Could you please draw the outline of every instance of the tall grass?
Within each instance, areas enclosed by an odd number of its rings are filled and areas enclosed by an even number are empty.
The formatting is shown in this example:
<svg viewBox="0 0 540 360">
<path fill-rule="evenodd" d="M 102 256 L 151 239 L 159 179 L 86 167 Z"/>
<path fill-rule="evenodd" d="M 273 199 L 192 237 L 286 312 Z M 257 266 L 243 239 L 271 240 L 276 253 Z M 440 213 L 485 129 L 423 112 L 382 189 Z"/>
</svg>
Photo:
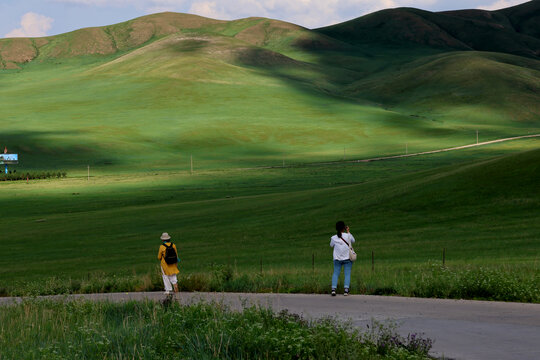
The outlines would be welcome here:
<svg viewBox="0 0 540 360">
<path fill-rule="evenodd" d="M 10 306 L 8 311 L 0 311 L 0 359 L 7 359 L 241 359 L 425 359 L 433 341 L 411 334 L 407 339 L 395 334 L 390 326 L 378 325 L 365 334 L 331 319 L 309 321 L 285 312 L 275 314 L 271 310 L 252 307 L 235 313 L 219 303 L 182 306 L 170 300 L 161 303 L 143 302 L 115 303 L 28 301 L 21 304 Z"/>
<path fill-rule="evenodd" d="M 429 265 L 412 267 L 405 269 L 392 269 L 372 271 L 365 269 L 353 270 L 351 293 L 355 294 L 378 295 L 392 295 L 434 298 L 469 299 L 540 303 L 540 273 L 537 269 L 521 267 L 518 272 L 516 267 L 485 267 L 459 266 L 447 267 L 434 263 Z M 276 271 L 250 272 L 239 272 L 229 265 L 214 265 L 210 271 L 202 273 L 179 273 L 179 290 L 189 292 L 198 291 L 203 292 L 308 293 L 323 294 L 329 291 L 331 273 L 317 269 L 312 271 L 300 270 L 294 272 Z M 19 282 L 10 287 L 0 288 L 0 295 L 31 296 L 82 293 L 132 292 L 137 291 L 159 291 L 163 289 L 162 279 L 159 271 L 155 270 L 146 274 L 120 275 L 97 273 L 81 279 L 53 277 L 41 282 Z M 342 278 L 338 290 L 342 291 Z"/>
</svg>

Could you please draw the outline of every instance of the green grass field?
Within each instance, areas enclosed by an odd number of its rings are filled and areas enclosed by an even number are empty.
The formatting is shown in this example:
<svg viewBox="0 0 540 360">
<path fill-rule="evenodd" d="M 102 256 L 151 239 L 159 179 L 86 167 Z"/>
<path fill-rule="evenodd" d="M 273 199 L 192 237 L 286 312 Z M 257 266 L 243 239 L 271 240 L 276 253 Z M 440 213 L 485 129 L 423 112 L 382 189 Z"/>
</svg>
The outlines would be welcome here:
<svg viewBox="0 0 540 360">
<path fill-rule="evenodd" d="M 236 278 L 255 275 L 268 276 L 268 283 L 257 290 L 274 291 L 282 285 L 282 291 L 305 291 L 326 292 L 331 270 L 331 249 L 328 244 L 336 219 L 346 219 L 358 241 L 356 248 L 361 257 L 355 267 L 354 292 L 368 292 L 388 287 L 401 294 L 411 294 L 418 274 L 428 274 L 432 265 L 441 264 L 442 252 L 446 248 L 446 265 L 455 270 L 488 268 L 510 273 L 517 271 L 526 283 L 538 284 L 539 164 L 538 140 L 524 140 L 443 154 L 381 162 L 267 169 L 178 172 L 97 176 L 87 180 L 85 176 L 56 180 L 45 180 L 2 184 L 2 205 L 7 211 L 0 221 L 3 232 L 0 279 L 6 292 L 29 288 L 24 280 L 32 273 L 31 289 L 40 288 L 49 278 L 88 280 L 113 276 L 133 278 L 138 285 L 129 284 L 128 289 L 141 288 L 150 275 L 156 285 L 156 254 L 161 232 L 168 231 L 178 245 L 186 290 L 209 289 L 208 285 L 199 285 L 190 276 L 212 277 L 231 270 Z M 375 254 L 375 272 L 371 271 L 371 251 Z M 254 286 L 237 284 L 239 290 L 250 290 Z"/>
<path fill-rule="evenodd" d="M 347 220 L 357 238 L 360 258 L 355 268 L 355 292 L 410 295 L 499 298 L 484 292 L 448 295 L 418 290 L 422 275 L 432 276 L 446 248 L 446 263 L 460 280 L 462 271 L 499 271 L 513 283 L 521 283 L 531 291 L 510 300 L 538 301 L 539 163 L 538 140 L 524 140 L 449 153 L 373 163 L 340 163 L 344 159 L 360 159 L 424 151 L 475 143 L 478 129 L 481 141 L 540 133 L 539 115 L 540 66 L 538 59 L 521 57 L 509 51 L 498 53 L 466 51 L 415 44 L 358 44 L 327 33 L 269 19 L 254 18 L 224 22 L 182 14 L 158 14 L 107 27 L 87 29 L 42 39 L 2 39 L 0 48 L 0 145 L 21 156 L 16 171 L 67 171 L 67 179 L 10 183 L 0 181 L 0 294 L 158 289 L 155 255 L 162 231 L 171 233 L 181 252 L 184 290 L 292 291 L 327 292 L 331 265 L 331 250 L 327 243 L 337 219 Z M 122 284 L 102 285 L 116 276 Z M 320 161 L 335 161 L 333 165 L 313 166 Z M 375 272 L 371 271 L 371 252 L 375 254 Z M 191 156 L 196 173 L 189 174 Z M 89 165 L 92 177 L 85 179 Z"/>
</svg>

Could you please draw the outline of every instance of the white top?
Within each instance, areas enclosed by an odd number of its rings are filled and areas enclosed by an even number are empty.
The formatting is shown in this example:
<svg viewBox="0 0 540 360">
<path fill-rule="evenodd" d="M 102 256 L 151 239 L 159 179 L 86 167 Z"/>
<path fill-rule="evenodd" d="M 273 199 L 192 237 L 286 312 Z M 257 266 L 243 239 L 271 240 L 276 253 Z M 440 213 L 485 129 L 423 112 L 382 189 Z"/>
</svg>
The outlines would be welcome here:
<svg viewBox="0 0 540 360">
<path fill-rule="evenodd" d="M 336 235 L 331 237 L 330 246 L 334 248 L 333 252 L 333 256 L 334 260 L 339 260 L 341 261 L 350 259 L 349 254 L 349 248 L 346 243 L 342 240 Z M 349 233 L 342 233 L 342 238 L 346 241 L 351 245 L 355 242 L 353 235 Z"/>
</svg>

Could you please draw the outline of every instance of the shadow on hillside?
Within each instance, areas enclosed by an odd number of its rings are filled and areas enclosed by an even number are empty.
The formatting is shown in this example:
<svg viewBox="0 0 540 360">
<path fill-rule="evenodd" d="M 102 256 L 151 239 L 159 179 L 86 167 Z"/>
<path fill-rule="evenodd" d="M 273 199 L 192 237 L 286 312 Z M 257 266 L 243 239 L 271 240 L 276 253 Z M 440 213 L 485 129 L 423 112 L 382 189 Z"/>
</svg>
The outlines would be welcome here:
<svg viewBox="0 0 540 360">
<path fill-rule="evenodd" d="M 74 131 L 22 131 L 4 132 L 0 132 L 0 147 L 7 147 L 9 153 L 15 153 L 19 154 L 19 164 L 12 166 L 14 170 L 24 171 L 35 170 L 48 170 L 61 169 L 68 170 L 76 167 L 80 169 L 89 165 L 110 165 L 118 161 L 113 158 L 114 154 L 101 150 L 100 144 L 95 143 L 90 145 L 87 141 L 83 144 L 77 141 L 78 132 Z"/>
<path fill-rule="evenodd" d="M 235 54 L 234 62 L 241 66 L 255 69 L 260 73 L 278 79 L 295 88 L 311 95 L 317 95 L 312 103 L 313 106 L 323 106 L 320 101 L 320 97 L 328 97 L 352 104 L 375 106 L 386 109 L 393 107 L 386 103 L 381 99 L 369 99 L 359 96 L 348 89 L 355 82 L 375 77 L 379 74 L 401 69 L 411 62 L 416 61 L 422 57 L 427 57 L 441 53 L 441 50 L 435 50 L 422 47 L 412 47 L 408 48 L 398 47 L 359 47 L 343 43 L 333 47 L 313 42 L 298 41 L 292 47 L 309 58 L 309 62 L 296 60 L 279 52 L 261 47 L 244 48 Z"/>
</svg>

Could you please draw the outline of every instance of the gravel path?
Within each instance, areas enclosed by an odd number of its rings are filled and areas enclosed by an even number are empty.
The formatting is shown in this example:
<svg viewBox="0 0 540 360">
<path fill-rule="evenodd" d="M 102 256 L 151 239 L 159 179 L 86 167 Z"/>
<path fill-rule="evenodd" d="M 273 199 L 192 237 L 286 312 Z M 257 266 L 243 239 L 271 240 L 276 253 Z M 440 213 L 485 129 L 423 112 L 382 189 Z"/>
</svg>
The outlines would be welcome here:
<svg viewBox="0 0 540 360">
<path fill-rule="evenodd" d="M 223 302 L 235 309 L 242 309 L 243 304 L 270 307 L 276 311 L 285 309 L 309 318 L 319 318 L 329 316 L 351 321 L 353 325 L 363 328 L 373 320 L 392 320 L 396 321 L 402 334 L 417 332 L 435 340 L 432 354 L 447 359 L 533 360 L 540 359 L 540 304 L 532 304 L 453 300 L 353 295 L 347 297 L 341 296 L 293 294 L 246 294 L 224 293 L 182 293 L 176 295 L 179 302 L 186 304 L 202 301 L 214 301 Z M 164 298 L 163 293 L 114 293 L 47 297 L 55 299 L 76 299 L 81 298 L 98 301 L 106 300 L 113 301 L 141 300 L 145 299 L 156 301 Z M 0 298 L 0 305 L 5 305 L 15 302 L 20 302 L 21 298 Z"/>
</svg>

